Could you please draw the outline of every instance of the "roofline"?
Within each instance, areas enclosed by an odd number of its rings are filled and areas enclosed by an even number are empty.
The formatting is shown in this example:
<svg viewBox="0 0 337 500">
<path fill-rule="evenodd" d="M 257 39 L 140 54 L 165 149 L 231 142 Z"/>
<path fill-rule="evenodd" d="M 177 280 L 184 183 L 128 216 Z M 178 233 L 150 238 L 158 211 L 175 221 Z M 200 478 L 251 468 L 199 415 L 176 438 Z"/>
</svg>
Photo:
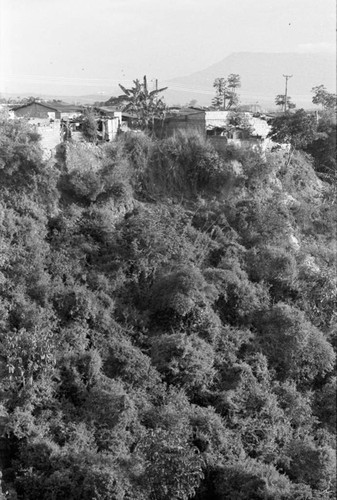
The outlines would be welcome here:
<svg viewBox="0 0 337 500">
<path fill-rule="evenodd" d="M 12 107 L 11 109 L 12 111 L 16 111 L 16 110 L 24 108 L 33 104 L 39 104 L 39 105 L 51 110 L 59 112 L 57 111 L 60 111 L 56 108 L 54 108 L 43 103 L 38 102 L 34 101 L 32 101 L 32 102 L 18 106 L 19 107 Z"/>
</svg>

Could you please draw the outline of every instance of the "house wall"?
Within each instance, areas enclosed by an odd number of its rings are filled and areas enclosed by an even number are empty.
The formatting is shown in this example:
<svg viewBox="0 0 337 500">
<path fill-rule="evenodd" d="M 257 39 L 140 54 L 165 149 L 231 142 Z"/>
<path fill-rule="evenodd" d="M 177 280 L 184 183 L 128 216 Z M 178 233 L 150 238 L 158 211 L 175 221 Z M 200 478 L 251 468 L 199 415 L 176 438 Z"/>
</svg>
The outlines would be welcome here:
<svg viewBox="0 0 337 500">
<path fill-rule="evenodd" d="M 112 141 L 116 136 L 119 129 L 120 121 L 120 117 L 116 116 L 117 117 L 111 118 L 103 119 L 102 135 L 102 139 L 108 141 Z"/>
<path fill-rule="evenodd" d="M 166 118 L 164 121 L 160 120 L 157 121 L 155 126 L 156 134 L 160 137 L 168 137 L 173 135 L 177 132 L 182 131 L 191 132 L 195 132 L 205 136 L 205 113 L 193 113 L 193 114 L 171 117 Z"/>
<path fill-rule="evenodd" d="M 265 119 L 253 117 L 250 113 L 244 113 L 251 124 L 253 131 L 251 136 L 247 130 L 240 129 L 234 130 L 231 133 L 223 131 L 223 135 L 211 135 L 217 130 L 226 129 L 229 111 L 203 111 L 194 113 L 169 117 L 162 121 L 158 120 L 155 124 L 155 129 L 157 136 L 162 137 L 172 136 L 179 131 L 196 132 L 207 137 L 217 151 L 224 151 L 229 144 L 238 147 L 250 146 L 265 151 L 272 148 L 273 144 L 267 136 L 270 128 Z"/>
</svg>

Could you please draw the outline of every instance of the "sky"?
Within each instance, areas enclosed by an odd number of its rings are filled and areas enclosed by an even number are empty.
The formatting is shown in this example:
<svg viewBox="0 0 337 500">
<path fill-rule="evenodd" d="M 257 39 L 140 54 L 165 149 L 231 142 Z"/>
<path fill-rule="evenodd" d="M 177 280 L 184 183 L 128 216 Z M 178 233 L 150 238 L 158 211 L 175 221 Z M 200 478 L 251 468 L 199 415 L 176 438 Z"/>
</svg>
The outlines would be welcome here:
<svg viewBox="0 0 337 500">
<path fill-rule="evenodd" d="M 161 82 L 203 69 L 221 60 L 233 52 L 247 51 L 256 52 L 336 52 L 336 13 L 335 0 L 118 0 L 0 0 L 0 92 L 25 92 L 50 94 L 81 95 L 96 93 L 107 93 L 119 83 L 126 85 L 146 74 L 153 86 L 156 78 Z"/>
</svg>

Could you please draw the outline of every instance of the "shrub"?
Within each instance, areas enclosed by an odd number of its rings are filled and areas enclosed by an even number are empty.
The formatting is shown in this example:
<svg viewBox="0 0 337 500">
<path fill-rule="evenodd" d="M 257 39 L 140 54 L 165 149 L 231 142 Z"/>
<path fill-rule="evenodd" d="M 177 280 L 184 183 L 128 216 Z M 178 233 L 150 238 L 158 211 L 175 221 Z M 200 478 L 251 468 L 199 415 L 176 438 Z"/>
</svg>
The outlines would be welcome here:
<svg viewBox="0 0 337 500">
<path fill-rule="evenodd" d="M 95 142 L 97 139 L 97 124 L 95 119 L 94 114 L 90 113 L 91 112 L 86 111 L 84 115 L 83 121 L 82 124 L 82 132 L 85 139 L 90 142 Z"/>
<path fill-rule="evenodd" d="M 184 388 L 188 394 L 192 395 L 204 390 L 211 385 L 215 372 L 213 367 L 214 359 L 214 352 L 211 346 L 201 339 L 195 336 L 188 336 L 185 334 L 173 334 L 171 335 L 163 335 L 153 341 L 151 353 L 151 359 L 158 370 L 166 378 L 164 379 L 170 383 Z"/>
<path fill-rule="evenodd" d="M 203 193 L 218 193 L 226 184 L 229 179 L 229 175 L 221 158 L 211 145 L 204 140 L 201 136 L 197 135 L 179 133 L 173 137 L 158 142 L 154 151 L 153 156 L 145 175 L 145 180 L 148 191 L 156 195 L 162 194 L 176 198 L 188 196 L 196 196 Z"/>
<path fill-rule="evenodd" d="M 257 339 L 272 368 L 274 368 L 280 380 L 291 379 L 304 384 L 328 373 L 333 369 L 335 358 L 333 348 L 324 337 L 322 332 L 313 325 L 307 321 L 303 312 L 286 304 L 278 303 L 266 312 L 256 314 L 255 322 L 258 332 Z"/>
</svg>

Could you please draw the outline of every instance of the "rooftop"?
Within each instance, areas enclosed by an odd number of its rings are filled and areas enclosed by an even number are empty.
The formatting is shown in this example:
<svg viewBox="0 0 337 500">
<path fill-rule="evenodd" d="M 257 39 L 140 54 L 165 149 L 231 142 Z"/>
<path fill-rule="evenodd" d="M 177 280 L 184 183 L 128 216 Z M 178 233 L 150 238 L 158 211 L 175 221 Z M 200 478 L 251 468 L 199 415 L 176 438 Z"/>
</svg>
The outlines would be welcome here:
<svg viewBox="0 0 337 500">
<path fill-rule="evenodd" d="M 61 102 L 46 102 L 32 101 L 27 103 L 19 105 L 15 105 L 10 108 L 13 110 L 15 110 L 24 108 L 32 105 L 33 104 L 37 104 L 46 108 L 50 109 L 51 111 L 66 112 L 79 112 L 83 110 L 83 106 L 77 106 L 72 104 Z"/>
</svg>

